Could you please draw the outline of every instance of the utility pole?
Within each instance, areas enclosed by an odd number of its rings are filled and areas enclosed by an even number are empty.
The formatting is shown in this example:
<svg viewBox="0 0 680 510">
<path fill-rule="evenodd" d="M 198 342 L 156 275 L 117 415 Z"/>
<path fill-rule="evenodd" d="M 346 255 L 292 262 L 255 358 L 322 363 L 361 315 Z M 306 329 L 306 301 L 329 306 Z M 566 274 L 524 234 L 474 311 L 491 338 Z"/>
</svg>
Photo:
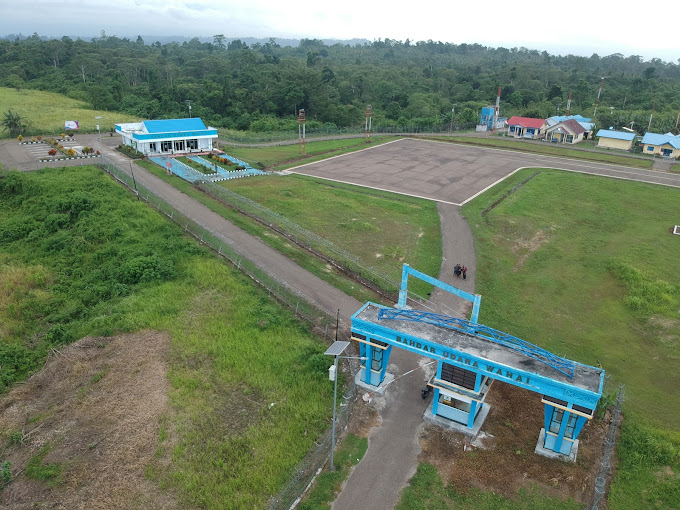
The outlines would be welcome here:
<svg viewBox="0 0 680 510">
<path fill-rule="evenodd" d="M 365 112 L 365 138 L 370 141 L 370 135 L 372 127 L 372 107 L 371 105 L 367 105 Z"/>
<path fill-rule="evenodd" d="M 190 119 L 191 117 L 191 110 L 192 106 L 191 105 L 192 101 L 190 100 L 185 100 L 185 102 L 188 106 L 189 116 Z"/>
<path fill-rule="evenodd" d="M 492 121 L 492 132 L 495 132 L 496 128 L 496 124 L 497 124 L 500 113 L 500 104 L 501 90 L 501 86 L 499 86 L 495 105 L 494 110 L 494 117 Z"/>
<path fill-rule="evenodd" d="M 453 125 L 454 121 L 455 107 L 457 104 L 458 103 L 454 103 L 452 106 L 451 124 L 450 131 L 452 134 L 453 132 Z"/>
<path fill-rule="evenodd" d="M 305 116 L 305 111 L 306 110 L 302 109 L 298 111 L 298 118 L 297 116 L 298 121 L 299 147 L 299 153 L 305 155 L 305 129 L 306 125 Z"/>
<path fill-rule="evenodd" d="M 655 108 L 655 103 L 656 99 L 654 99 L 652 111 L 650 115 L 649 125 L 648 126 L 647 131 L 648 133 L 651 128 L 651 125 Z"/>
<path fill-rule="evenodd" d="M 678 133 L 678 125 L 680 122 L 680 112 L 679 110 L 678 116 L 676 121 L 675 130 L 675 134 L 677 137 Z"/>
<path fill-rule="evenodd" d="M 601 81 L 597 97 L 593 116 L 595 117 L 596 115 L 602 90 L 605 77 L 601 77 Z"/>
</svg>

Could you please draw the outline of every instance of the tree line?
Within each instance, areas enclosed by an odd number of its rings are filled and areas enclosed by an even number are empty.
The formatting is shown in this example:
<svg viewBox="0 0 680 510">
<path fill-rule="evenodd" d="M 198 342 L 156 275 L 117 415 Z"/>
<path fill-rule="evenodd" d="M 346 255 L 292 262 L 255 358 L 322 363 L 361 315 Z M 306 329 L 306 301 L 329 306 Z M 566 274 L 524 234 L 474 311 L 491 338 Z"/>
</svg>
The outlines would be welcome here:
<svg viewBox="0 0 680 510">
<path fill-rule="evenodd" d="M 544 118 L 565 113 L 569 91 L 572 95 L 571 113 L 592 117 L 602 76 L 604 83 L 595 120 L 599 127 L 632 127 L 642 133 L 646 131 L 653 105 L 655 109 L 652 131 L 663 132 L 674 130 L 680 105 L 680 64 L 654 59 L 647 61 L 636 55 L 558 56 L 525 48 L 495 48 L 474 44 L 455 44 L 438 42 L 382 39 L 368 43 L 327 45 L 318 39 L 302 39 L 297 46 L 280 46 L 273 37 L 267 42 L 248 45 L 237 39 L 229 41 L 221 33 L 208 43 L 195 38 L 181 44 L 176 42 L 147 44 L 140 36 L 135 40 L 103 34 L 91 41 L 68 38 L 42 40 L 37 34 L 22 40 L 0 40 L 0 86 L 36 89 L 60 93 L 88 102 L 95 109 L 118 111 L 148 119 L 188 117 L 187 101 L 191 102 L 193 116 L 199 116 L 212 126 L 265 132 L 296 128 L 296 111 L 305 109 L 309 127 L 349 127 L 363 125 L 366 105 L 372 105 L 373 125 L 412 126 L 444 126 L 476 123 L 481 107 L 495 103 L 497 89 L 501 85 L 501 114 Z"/>
</svg>

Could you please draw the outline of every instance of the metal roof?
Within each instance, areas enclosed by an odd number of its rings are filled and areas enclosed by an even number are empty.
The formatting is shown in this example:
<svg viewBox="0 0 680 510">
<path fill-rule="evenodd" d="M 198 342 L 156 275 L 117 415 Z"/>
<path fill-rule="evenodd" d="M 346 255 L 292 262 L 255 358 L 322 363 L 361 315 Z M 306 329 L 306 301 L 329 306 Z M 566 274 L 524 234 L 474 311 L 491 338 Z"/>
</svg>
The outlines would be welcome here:
<svg viewBox="0 0 680 510">
<path fill-rule="evenodd" d="M 513 116 L 507 121 L 509 126 L 513 126 L 518 125 L 523 127 L 536 128 L 541 128 L 546 123 L 545 119 L 527 118 L 525 117 Z"/>
<path fill-rule="evenodd" d="M 596 136 L 601 137 L 622 140 L 626 141 L 630 141 L 634 140 L 636 133 L 628 133 L 619 131 L 603 129 L 601 129 L 597 132 Z"/>
<path fill-rule="evenodd" d="M 192 131 L 207 130 L 206 126 L 200 118 L 187 118 L 183 119 L 151 120 L 143 121 L 144 126 L 149 134 L 188 131 Z"/>
<path fill-rule="evenodd" d="M 660 134 L 647 132 L 642 139 L 642 143 L 645 144 L 659 146 L 667 144 L 671 145 L 674 148 L 680 148 L 680 136 L 675 136 L 670 133 L 664 134 Z"/>
</svg>

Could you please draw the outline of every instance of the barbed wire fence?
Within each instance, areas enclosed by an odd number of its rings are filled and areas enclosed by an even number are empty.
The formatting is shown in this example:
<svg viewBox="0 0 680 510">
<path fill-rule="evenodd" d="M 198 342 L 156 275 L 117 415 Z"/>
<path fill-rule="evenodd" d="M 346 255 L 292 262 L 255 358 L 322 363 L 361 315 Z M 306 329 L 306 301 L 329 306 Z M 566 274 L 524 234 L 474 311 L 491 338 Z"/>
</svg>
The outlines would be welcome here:
<svg viewBox="0 0 680 510">
<path fill-rule="evenodd" d="M 599 506 L 606 494 L 607 490 L 608 480 L 613 473 L 611 464 L 613 455 L 616 445 L 618 432 L 621 425 L 622 418 L 621 414 L 625 391 L 625 387 L 622 383 L 618 388 L 611 411 L 609 423 L 609 429 L 606 437 L 599 471 L 595 481 L 591 510 L 598 510 Z M 608 382 L 612 382 L 608 378 Z"/>
</svg>

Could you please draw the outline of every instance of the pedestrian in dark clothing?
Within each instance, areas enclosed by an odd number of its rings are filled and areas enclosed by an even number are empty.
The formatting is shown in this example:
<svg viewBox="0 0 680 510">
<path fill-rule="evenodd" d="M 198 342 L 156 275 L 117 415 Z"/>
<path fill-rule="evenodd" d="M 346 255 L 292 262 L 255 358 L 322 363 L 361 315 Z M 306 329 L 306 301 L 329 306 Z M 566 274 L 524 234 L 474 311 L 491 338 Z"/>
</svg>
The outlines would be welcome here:
<svg viewBox="0 0 680 510">
<path fill-rule="evenodd" d="M 454 267 L 454 275 L 458 278 L 460 277 L 461 273 L 461 266 L 460 264 L 456 264 Z"/>
<path fill-rule="evenodd" d="M 467 269 L 467 267 L 463 266 L 461 269 L 462 275 L 464 280 L 466 279 Z"/>
</svg>

